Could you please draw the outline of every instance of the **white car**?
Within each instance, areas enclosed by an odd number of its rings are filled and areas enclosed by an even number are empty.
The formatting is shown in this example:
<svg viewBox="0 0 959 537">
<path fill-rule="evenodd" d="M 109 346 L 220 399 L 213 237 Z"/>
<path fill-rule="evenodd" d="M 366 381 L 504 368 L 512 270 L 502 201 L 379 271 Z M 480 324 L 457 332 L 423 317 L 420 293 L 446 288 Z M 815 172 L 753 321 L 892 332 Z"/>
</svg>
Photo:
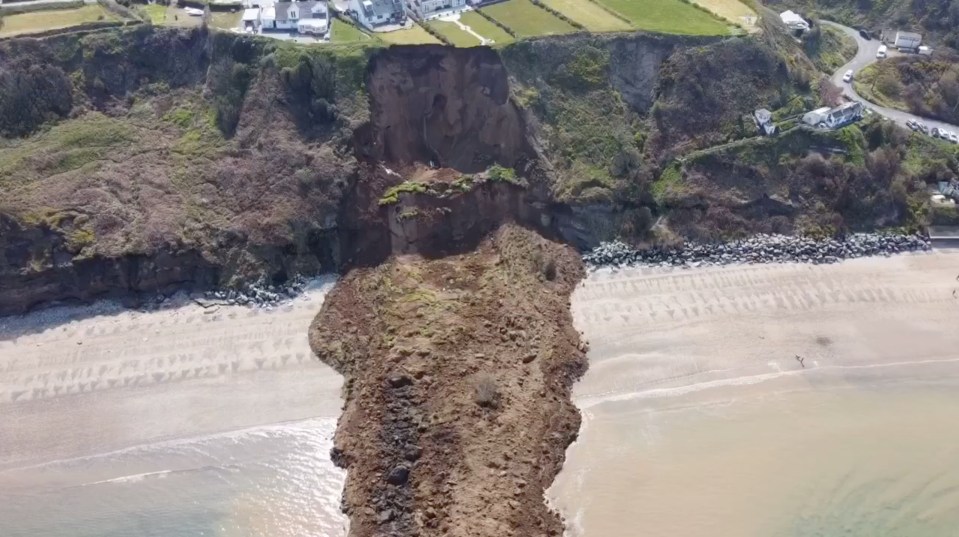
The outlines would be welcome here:
<svg viewBox="0 0 959 537">
<path fill-rule="evenodd" d="M 878 59 L 882 59 L 887 57 L 887 50 L 888 50 L 886 45 L 881 45 L 878 49 L 876 56 Z"/>
<path fill-rule="evenodd" d="M 959 134 L 958 136 L 955 132 L 949 134 L 949 139 L 952 143 L 957 144 L 959 144 Z"/>
<path fill-rule="evenodd" d="M 850 70 L 846 71 L 842 78 L 843 82 L 848 83 L 852 82 L 853 76 L 853 70 Z"/>
</svg>

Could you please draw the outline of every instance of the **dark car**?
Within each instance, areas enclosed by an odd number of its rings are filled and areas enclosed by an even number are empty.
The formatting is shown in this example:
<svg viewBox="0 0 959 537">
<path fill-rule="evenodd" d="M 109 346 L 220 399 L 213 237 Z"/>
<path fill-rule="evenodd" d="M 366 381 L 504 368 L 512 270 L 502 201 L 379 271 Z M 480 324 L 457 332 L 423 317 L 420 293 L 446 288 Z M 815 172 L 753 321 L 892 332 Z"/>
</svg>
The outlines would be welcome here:
<svg viewBox="0 0 959 537">
<path fill-rule="evenodd" d="M 871 36 L 869 32 L 866 30 L 861 28 L 857 30 L 859 31 L 858 32 L 861 37 L 866 40 L 871 40 Z"/>
</svg>

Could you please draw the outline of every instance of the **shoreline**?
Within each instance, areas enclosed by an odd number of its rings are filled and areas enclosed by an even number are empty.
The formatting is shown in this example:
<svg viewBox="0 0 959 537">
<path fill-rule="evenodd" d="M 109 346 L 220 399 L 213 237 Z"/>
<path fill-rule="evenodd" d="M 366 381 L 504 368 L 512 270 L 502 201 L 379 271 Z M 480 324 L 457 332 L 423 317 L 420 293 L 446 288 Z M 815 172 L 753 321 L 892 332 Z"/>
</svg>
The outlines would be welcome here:
<svg viewBox="0 0 959 537">
<path fill-rule="evenodd" d="M 325 416 L 337 418 L 343 403 L 339 395 L 342 377 L 315 359 L 308 346 L 308 330 L 334 280 L 319 278 L 299 296 L 279 308 L 225 307 L 211 313 L 185 299 L 153 311 L 128 310 L 111 301 L 87 306 L 52 309 L 0 320 L 0 437 L 16 439 L 7 444 L 0 468 L 111 450 L 147 442 L 293 420 Z"/>
<path fill-rule="evenodd" d="M 720 417 L 738 408 L 761 408 L 769 402 L 826 397 L 828 401 L 872 393 L 911 393 L 906 387 L 922 387 L 922 393 L 947 394 L 959 381 L 958 334 L 949 329 L 959 304 L 950 292 L 959 288 L 954 269 L 959 269 L 959 251 L 933 251 L 928 253 L 864 258 L 820 265 L 804 263 L 738 264 L 693 268 L 645 266 L 593 269 L 573 294 L 572 307 L 576 328 L 589 343 L 589 370 L 573 388 L 573 400 L 582 415 L 582 430 L 568 450 L 566 464 L 546 495 L 548 504 L 558 509 L 567 522 L 566 535 L 574 537 L 627 537 L 625 530 L 609 520 L 609 511 L 650 500 L 637 479 L 652 471 L 639 455 L 626 472 L 613 445 L 627 450 L 624 435 L 644 439 L 651 447 L 675 437 L 664 429 L 675 420 L 691 416 Z M 700 535 L 683 529 L 681 520 L 668 528 L 675 536 Z M 604 502 L 580 501 L 600 494 Z M 610 491 L 623 491 L 612 500 Z M 652 531 L 666 531 L 661 524 Z"/>
</svg>

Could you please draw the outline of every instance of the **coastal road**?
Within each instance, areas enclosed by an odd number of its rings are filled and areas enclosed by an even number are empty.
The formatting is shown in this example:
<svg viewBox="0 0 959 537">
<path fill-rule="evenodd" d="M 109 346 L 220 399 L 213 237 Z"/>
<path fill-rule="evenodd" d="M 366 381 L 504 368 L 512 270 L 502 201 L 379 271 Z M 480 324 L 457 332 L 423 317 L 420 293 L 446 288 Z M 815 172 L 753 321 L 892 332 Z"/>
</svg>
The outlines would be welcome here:
<svg viewBox="0 0 959 537">
<path fill-rule="evenodd" d="M 851 69 L 857 74 L 864 68 L 877 61 L 876 55 L 881 44 L 880 40 L 867 40 L 861 37 L 855 29 L 829 21 L 821 21 L 822 24 L 838 29 L 856 41 L 858 52 L 852 60 L 838 69 L 831 77 L 831 81 L 843 90 L 843 93 L 851 99 L 863 102 L 868 108 L 904 127 L 907 121 L 911 120 L 923 123 L 931 128 L 936 127 L 954 132 L 959 132 L 959 126 L 922 117 L 899 110 L 884 107 L 868 101 L 858 94 L 851 83 L 845 83 L 842 79 L 845 72 Z M 889 56 L 899 54 L 890 48 Z"/>
</svg>

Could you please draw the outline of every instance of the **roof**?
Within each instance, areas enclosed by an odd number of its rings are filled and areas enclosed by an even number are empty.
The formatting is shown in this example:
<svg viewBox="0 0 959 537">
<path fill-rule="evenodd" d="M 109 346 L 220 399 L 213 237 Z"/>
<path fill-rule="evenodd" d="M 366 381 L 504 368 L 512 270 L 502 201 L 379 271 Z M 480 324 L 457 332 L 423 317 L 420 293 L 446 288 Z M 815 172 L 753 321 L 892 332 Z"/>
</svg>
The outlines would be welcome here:
<svg viewBox="0 0 959 537">
<path fill-rule="evenodd" d="M 769 110 L 765 109 L 757 109 L 754 113 L 757 120 L 761 122 L 769 122 L 772 118 L 772 114 Z"/>
<path fill-rule="evenodd" d="M 857 101 L 851 101 L 853 102 L 848 102 L 836 107 L 830 110 L 831 112 L 842 111 L 854 108 L 861 108 L 862 104 Z"/>
<path fill-rule="evenodd" d="M 787 24 L 793 23 L 797 23 L 806 24 L 806 22 L 801 16 L 790 10 L 781 13 L 780 16 L 783 22 Z"/>
<path fill-rule="evenodd" d="M 274 4 L 276 13 L 275 20 L 280 21 L 286 21 L 289 17 L 288 9 L 295 4 L 299 9 L 300 14 L 298 19 L 317 18 L 326 18 L 328 9 L 325 0 L 309 0 L 297 2 L 281 1 Z M 321 13 L 323 17 L 315 17 Z"/>
<path fill-rule="evenodd" d="M 404 9 L 401 2 L 398 0 L 364 0 L 362 4 L 367 13 L 367 17 L 379 17 L 390 16 L 396 13 L 403 13 Z"/>
<path fill-rule="evenodd" d="M 259 8 L 248 8 L 243 11 L 242 20 L 245 21 L 254 21 L 258 19 L 260 10 Z"/>
<path fill-rule="evenodd" d="M 920 39 L 922 38 L 921 34 L 916 33 L 912 32 L 897 31 L 896 36 L 898 38 L 903 37 L 901 38 L 914 39 Z"/>
</svg>

